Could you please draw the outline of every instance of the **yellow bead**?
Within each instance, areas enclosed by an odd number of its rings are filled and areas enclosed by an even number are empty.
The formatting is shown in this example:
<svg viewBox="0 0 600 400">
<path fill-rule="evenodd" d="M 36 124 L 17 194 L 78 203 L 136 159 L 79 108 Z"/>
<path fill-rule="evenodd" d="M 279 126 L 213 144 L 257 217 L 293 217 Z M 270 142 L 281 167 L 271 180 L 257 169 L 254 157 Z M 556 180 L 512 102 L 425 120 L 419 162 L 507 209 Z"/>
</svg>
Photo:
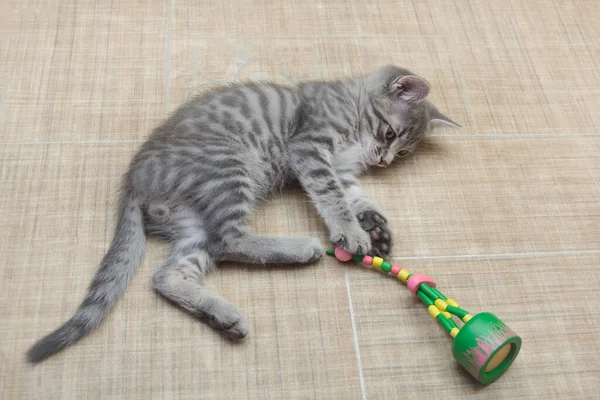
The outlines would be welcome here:
<svg viewBox="0 0 600 400">
<path fill-rule="evenodd" d="M 397 276 L 401 281 L 405 282 L 407 281 L 410 274 L 407 270 L 403 269 L 401 269 Z"/>
<path fill-rule="evenodd" d="M 433 318 L 436 318 L 439 314 L 440 312 L 438 308 L 433 305 L 432 305 L 428 307 L 428 310 L 430 314 Z"/>
<path fill-rule="evenodd" d="M 450 332 L 449 332 L 452 337 L 455 338 L 460 330 L 458 330 L 460 329 L 455 327 L 453 328 L 452 328 Z"/>
<path fill-rule="evenodd" d="M 466 315 L 462 318 L 462 321 L 466 323 L 467 322 L 472 318 L 472 315 L 468 314 Z"/>
<path fill-rule="evenodd" d="M 446 319 L 451 319 L 452 317 L 452 316 L 449 312 L 443 311 L 442 312 L 442 313 Z"/>
<path fill-rule="evenodd" d="M 375 267 L 380 268 L 382 264 L 385 261 L 382 258 L 378 257 L 373 257 L 373 260 L 372 265 Z"/>
<path fill-rule="evenodd" d="M 459 308 L 459 304 L 454 300 L 450 298 L 449 297 L 446 301 L 447 304 L 451 306 Z"/>
<path fill-rule="evenodd" d="M 444 301 L 441 299 L 436 299 L 434 303 L 439 310 L 445 311 L 448 304 Z"/>
</svg>

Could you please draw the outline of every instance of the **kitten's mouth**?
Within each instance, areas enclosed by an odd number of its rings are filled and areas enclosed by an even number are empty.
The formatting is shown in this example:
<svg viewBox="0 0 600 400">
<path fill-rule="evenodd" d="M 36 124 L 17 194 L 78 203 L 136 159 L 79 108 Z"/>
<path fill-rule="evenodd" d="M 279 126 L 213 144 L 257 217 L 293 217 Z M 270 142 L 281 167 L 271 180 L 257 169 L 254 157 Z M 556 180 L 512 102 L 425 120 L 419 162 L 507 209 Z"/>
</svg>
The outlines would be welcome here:
<svg viewBox="0 0 600 400">
<path fill-rule="evenodd" d="M 385 168 L 385 167 L 389 166 L 390 162 L 387 161 L 383 158 L 382 157 L 376 165 L 381 168 Z"/>
<path fill-rule="evenodd" d="M 382 168 L 386 167 L 387 165 L 383 159 L 382 155 L 381 154 L 381 149 L 378 147 L 374 146 L 369 149 L 368 159 L 369 157 L 370 161 L 369 164 Z"/>
</svg>

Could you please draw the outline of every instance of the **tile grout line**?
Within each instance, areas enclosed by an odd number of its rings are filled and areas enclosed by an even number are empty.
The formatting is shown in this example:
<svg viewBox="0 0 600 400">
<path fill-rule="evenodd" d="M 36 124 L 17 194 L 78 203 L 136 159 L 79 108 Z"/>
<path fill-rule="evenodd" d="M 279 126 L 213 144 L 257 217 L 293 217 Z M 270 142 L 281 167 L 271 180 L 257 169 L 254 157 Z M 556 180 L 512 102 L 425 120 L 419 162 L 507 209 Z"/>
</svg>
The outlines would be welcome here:
<svg viewBox="0 0 600 400">
<path fill-rule="evenodd" d="M 553 133 L 531 134 L 507 133 L 506 134 L 498 133 L 487 134 L 483 133 L 475 134 L 477 133 L 467 134 L 456 133 L 440 134 L 436 133 L 431 135 L 431 137 L 453 137 L 459 139 L 501 139 L 505 138 L 526 139 L 531 139 L 543 137 L 556 138 L 600 137 L 600 133 Z M 108 144 L 131 143 L 142 143 L 147 139 L 132 139 L 130 140 L 118 140 L 64 141 L 14 141 L 0 142 L 0 146 L 5 145 L 24 145 L 77 144 L 85 145 L 88 144 Z"/>
<path fill-rule="evenodd" d="M 351 293 L 350 286 L 349 277 L 347 267 L 344 267 L 344 272 L 347 294 L 350 316 L 353 335 L 353 339 L 356 358 L 361 392 L 361 396 L 362 400 L 366 400 L 367 398 L 365 385 L 364 381 L 363 370 L 360 353 L 360 349 L 359 345 L 356 325 Z"/>
<path fill-rule="evenodd" d="M 478 254 L 441 255 L 423 256 L 393 256 L 388 258 L 394 260 L 442 260 L 449 259 L 447 260 L 458 259 L 493 259 L 516 258 L 543 257 L 569 256 L 588 255 L 593 255 L 600 254 L 600 249 L 596 250 L 578 250 L 566 251 L 544 252 L 534 252 L 512 253 L 500 253 Z"/>
<path fill-rule="evenodd" d="M 595 137 L 600 136 L 600 133 L 586 132 L 580 133 L 533 133 L 529 134 L 517 133 L 434 133 L 429 136 L 432 137 L 446 137 L 469 138 L 475 138 L 479 139 L 486 138 L 529 138 L 552 137 Z"/>
<path fill-rule="evenodd" d="M 174 36 L 170 38 L 173 40 L 219 40 L 240 39 L 238 40 L 247 39 L 298 39 L 341 38 L 365 38 L 378 37 L 401 38 L 405 37 L 408 38 L 420 37 L 427 38 L 442 38 L 447 36 L 445 35 L 437 35 L 433 34 L 429 35 L 409 34 L 371 34 L 343 35 L 305 35 L 271 36 L 267 35 L 259 36 L 183 36 Z"/>
<path fill-rule="evenodd" d="M 5 102 L 7 89 L 9 80 L 6 76 L 3 81 L 3 84 L 2 89 L 0 93 L 0 128 L 2 125 L 3 119 L 3 115 Z"/>
<path fill-rule="evenodd" d="M 110 144 L 133 143 L 140 143 L 145 142 L 145 139 L 132 139 L 130 140 L 101 140 L 79 141 L 48 141 L 14 142 L 0 142 L 0 146 L 3 145 L 50 145 L 57 144 L 55 145 L 72 144 L 78 145 L 99 144 Z"/>
<path fill-rule="evenodd" d="M 173 0 L 167 0 L 167 30 L 165 44 L 165 114 L 167 117 L 169 113 L 170 103 L 170 96 L 171 64 L 171 48 L 172 16 L 172 5 Z"/>
<path fill-rule="evenodd" d="M 448 41 L 448 46 L 450 50 L 451 54 L 452 62 L 454 69 L 459 76 L 462 87 L 464 98 L 467 104 L 468 110 L 469 115 L 475 131 L 475 133 L 479 133 L 475 117 L 472 108 L 470 100 L 468 93 L 466 82 L 461 68 L 459 68 L 457 55 L 452 38 L 450 37 L 450 33 L 448 27 L 444 10 L 441 0 L 436 0 L 436 6 L 440 13 L 440 18 L 446 34 L 444 37 L 446 37 Z"/>
<path fill-rule="evenodd" d="M 313 38 L 311 42 L 312 54 L 313 62 L 313 66 L 315 74 L 315 78 L 317 79 L 321 79 L 320 69 L 317 65 L 317 50 L 316 38 Z"/>
</svg>

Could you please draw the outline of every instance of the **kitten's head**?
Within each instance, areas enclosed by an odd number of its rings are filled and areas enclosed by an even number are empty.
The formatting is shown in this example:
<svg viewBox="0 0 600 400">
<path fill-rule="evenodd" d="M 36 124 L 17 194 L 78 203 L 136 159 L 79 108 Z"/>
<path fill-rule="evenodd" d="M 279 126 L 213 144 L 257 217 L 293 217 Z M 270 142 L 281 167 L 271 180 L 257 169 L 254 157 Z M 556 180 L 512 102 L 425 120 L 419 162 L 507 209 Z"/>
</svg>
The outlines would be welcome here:
<svg viewBox="0 0 600 400">
<path fill-rule="evenodd" d="M 392 66 L 385 66 L 371 74 L 364 77 L 363 81 L 369 98 L 362 120 L 361 140 L 366 152 L 366 161 L 368 165 L 384 167 L 390 164 L 396 156 L 405 156 L 413 152 L 424 135 L 438 126 L 445 126 L 456 128 L 461 127 L 441 113 L 426 99 L 430 90 L 430 84 L 424 79 L 403 68 Z"/>
</svg>

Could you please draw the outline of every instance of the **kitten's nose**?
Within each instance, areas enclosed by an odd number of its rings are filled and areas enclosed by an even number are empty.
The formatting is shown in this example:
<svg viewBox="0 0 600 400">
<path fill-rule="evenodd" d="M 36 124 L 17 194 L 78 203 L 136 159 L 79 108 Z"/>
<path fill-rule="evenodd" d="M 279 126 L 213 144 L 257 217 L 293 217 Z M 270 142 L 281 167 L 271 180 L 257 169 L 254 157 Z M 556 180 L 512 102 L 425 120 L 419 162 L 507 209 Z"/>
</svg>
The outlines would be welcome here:
<svg viewBox="0 0 600 400">
<path fill-rule="evenodd" d="M 378 166 L 383 167 L 387 167 L 389 164 L 385 159 L 381 158 L 380 157 L 380 161 L 378 165 Z"/>
</svg>

